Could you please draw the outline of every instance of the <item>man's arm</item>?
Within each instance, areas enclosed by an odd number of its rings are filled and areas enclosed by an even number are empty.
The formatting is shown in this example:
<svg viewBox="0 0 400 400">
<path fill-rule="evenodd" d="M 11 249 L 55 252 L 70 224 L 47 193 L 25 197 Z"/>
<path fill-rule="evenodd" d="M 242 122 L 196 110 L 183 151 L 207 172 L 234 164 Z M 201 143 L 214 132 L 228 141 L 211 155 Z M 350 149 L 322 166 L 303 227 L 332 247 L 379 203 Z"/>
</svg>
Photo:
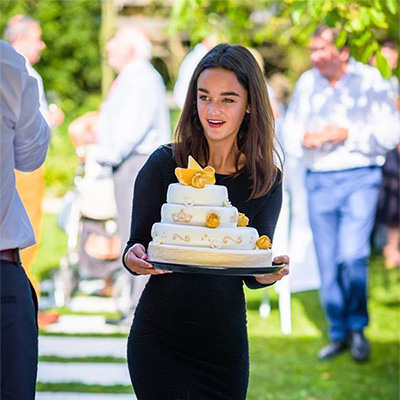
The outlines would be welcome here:
<svg viewBox="0 0 400 400">
<path fill-rule="evenodd" d="M 335 143 L 344 142 L 348 137 L 348 129 L 334 125 L 326 125 L 321 131 L 315 132 L 306 131 L 304 135 L 302 143 L 304 147 L 309 148 L 317 148 L 321 147 L 324 143 Z"/>
<path fill-rule="evenodd" d="M 12 49 L 2 44 L 3 57 L 8 57 L 4 60 L 1 70 L 1 80 L 3 84 L 2 90 L 4 97 L 7 101 L 8 107 L 12 117 L 14 127 L 13 128 L 15 134 L 13 142 L 14 146 L 14 167 L 19 170 L 26 172 L 32 171 L 40 167 L 44 162 L 47 152 L 50 139 L 50 130 L 42 115 L 39 110 L 39 98 L 37 84 L 36 80 L 28 75 L 23 58 Z"/>
</svg>

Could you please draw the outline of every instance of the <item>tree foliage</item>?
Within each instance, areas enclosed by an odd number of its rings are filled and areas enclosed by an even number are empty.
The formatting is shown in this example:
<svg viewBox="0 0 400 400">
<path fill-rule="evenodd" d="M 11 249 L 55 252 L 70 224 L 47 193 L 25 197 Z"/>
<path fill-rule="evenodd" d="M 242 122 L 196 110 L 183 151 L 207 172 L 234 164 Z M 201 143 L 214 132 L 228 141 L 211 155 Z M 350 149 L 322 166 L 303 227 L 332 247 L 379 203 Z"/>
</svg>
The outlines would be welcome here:
<svg viewBox="0 0 400 400">
<path fill-rule="evenodd" d="M 391 73 L 389 66 L 380 51 L 382 41 L 388 39 L 398 42 L 399 34 L 398 0 L 249 0 L 240 1 L 230 0 L 175 0 L 171 16 L 170 33 L 184 32 L 195 43 L 216 30 L 224 34 L 228 41 L 245 45 L 264 44 L 278 48 L 285 53 L 285 60 L 281 61 L 279 67 L 283 69 L 290 67 L 299 68 L 294 64 L 297 59 L 303 68 L 304 64 L 304 52 L 313 31 L 321 23 L 341 29 L 336 43 L 339 47 L 348 42 L 351 53 L 356 59 L 365 63 L 375 54 L 377 66 L 385 77 L 389 77 Z M 297 56 L 293 59 L 293 52 Z"/>
<path fill-rule="evenodd" d="M 26 14 L 40 21 L 43 33 L 43 39 L 48 47 L 43 51 L 41 60 L 35 67 L 42 76 L 44 81 L 46 92 L 57 93 L 64 111 L 68 112 L 84 105 L 100 93 L 101 77 L 101 58 L 99 44 L 99 35 L 101 23 L 101 0 L 53 0 L 49 1 L 37 0 L 1 0 L 0 5 L 0 26 L 2 34 L 9 19 L 16 14 Z"/>
</svg>

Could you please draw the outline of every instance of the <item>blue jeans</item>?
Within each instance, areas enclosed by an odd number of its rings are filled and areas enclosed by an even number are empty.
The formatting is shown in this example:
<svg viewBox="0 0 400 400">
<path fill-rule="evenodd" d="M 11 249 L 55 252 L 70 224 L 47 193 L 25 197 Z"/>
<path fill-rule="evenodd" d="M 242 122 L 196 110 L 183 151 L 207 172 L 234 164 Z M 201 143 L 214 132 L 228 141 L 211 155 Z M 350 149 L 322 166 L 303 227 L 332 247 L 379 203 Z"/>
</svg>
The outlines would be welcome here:
<svg viewBox="0 0 400 400">
<path fill-rule="evenodd" d="M 315 246 L 321 277 L 321 284 L 320 295 L 329 326 L 329 335 L 332 341 L 344 340 L 350 331 L 361 331 L 368 323 L 367 298 L 368 268 L 368 258 L 370 254 L 370 237 L 373 227 L 381 178 L 381 169 L 377 167 L 367 167 L 358 169 L 330 172 L 308 172 L 306 180 L 310 222 L 314 238 Z"/>
</svg>

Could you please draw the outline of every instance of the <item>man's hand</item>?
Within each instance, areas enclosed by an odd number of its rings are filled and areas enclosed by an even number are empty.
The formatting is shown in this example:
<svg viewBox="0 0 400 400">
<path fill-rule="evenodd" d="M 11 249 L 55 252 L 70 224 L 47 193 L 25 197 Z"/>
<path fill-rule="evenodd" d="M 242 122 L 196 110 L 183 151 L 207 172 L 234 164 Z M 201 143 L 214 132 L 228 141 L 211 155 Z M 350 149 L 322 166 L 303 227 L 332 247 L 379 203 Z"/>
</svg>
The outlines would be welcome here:
<svg viewBox="0 0 400 400">
<path fill-rule="evenodd" d="M 347 140 L 348 136 L 348 129 L 344 128 L 334 125 L 326 125 L 322 130 L 317 132 L 313 132 L 307 131 L 303 138 L 303 146 L 307 148 L 319 148 L 326 143 L 338 143 Z"/>
<path fill-rule="evenodd" d="M 98 112 L 89 112 L 76 119 L 69 125 L 68 130 L 69 135 L 75 147 L 82 146 L 86 146 L 97 142 L 97 130 Z"/>
<path fill-rule="evenodd" d="M 338 143 L 347 140 L 348 136 L 348 129 L 344 128 L 334 125 L 328 125 L 324 127 L 325 142 Z"/>
</svg>

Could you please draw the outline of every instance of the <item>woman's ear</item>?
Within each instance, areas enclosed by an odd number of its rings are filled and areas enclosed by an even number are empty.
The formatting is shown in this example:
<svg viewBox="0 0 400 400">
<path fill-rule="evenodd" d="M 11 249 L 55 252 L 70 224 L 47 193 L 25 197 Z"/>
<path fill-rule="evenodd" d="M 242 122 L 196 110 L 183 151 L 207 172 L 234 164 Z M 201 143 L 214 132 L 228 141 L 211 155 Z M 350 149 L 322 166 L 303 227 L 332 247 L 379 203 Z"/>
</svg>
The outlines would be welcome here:
<svg viewBox="0 0 400 400">
<path fill-rule="evenodd" d="M 246 108 L 246 113 L 250 114 L 250 105 L 248 104 Z"/>
</svg>

